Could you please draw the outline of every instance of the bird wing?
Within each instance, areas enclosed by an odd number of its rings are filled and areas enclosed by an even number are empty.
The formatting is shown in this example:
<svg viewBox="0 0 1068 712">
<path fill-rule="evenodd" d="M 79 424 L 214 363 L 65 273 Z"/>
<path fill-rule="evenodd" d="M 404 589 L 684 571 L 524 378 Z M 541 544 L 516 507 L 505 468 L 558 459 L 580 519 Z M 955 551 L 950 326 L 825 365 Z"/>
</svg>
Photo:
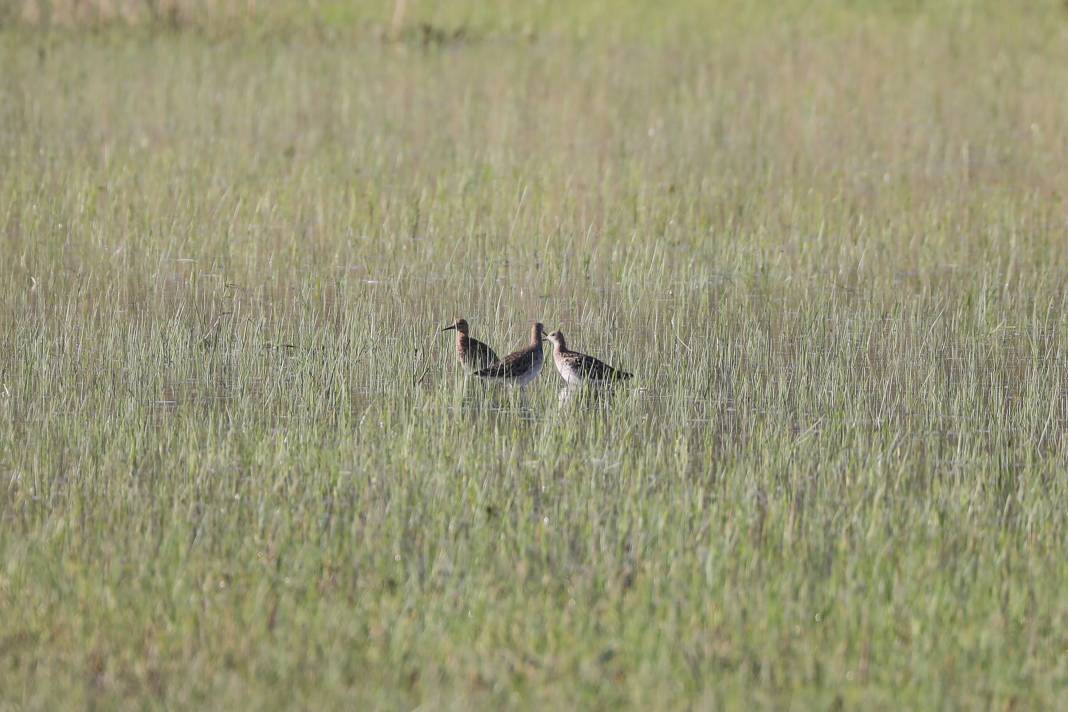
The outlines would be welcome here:
<svg viewBox="0 0 1068 712">
<path fill-rule="evenodd" d="M 585 375 L 585 377 L 591 380 L 624 380 L 632 377 L 631 374 L 618 370 L 595 358 L 584 354 L 575 353 L 572 362 L 575 368 Z"/>
<path fill-rule="evenodd" d="M 487 366 L 498 362 L 498 358 L 495 352 L 486 344 L 473 338 L 469 338 L 469 347 L 479 362 Z"/>
<path fill-rule="evenodd" d="M 534 359 L 534 351 L 531 347 L 510 354 L 495 364 L 476 373 L 477 376 L 487 378 L 507 378 L 516 377 L 527 371 L 531 366 Z"/>
</svg>

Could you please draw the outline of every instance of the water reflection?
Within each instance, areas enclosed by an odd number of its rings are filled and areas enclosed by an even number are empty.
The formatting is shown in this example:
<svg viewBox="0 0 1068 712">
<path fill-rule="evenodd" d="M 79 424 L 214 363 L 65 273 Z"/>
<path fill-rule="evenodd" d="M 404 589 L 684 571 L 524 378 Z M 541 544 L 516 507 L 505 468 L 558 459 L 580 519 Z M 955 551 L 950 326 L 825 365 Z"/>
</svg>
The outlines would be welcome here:
<svg viewBox="0 0 1068 712">
<path fill-rule="evenodd" d="M 608 384 L 568 384 L 561 388 L 558 394 L 558 403 L 561 408 L 570 408 L 591 410 L 595 408 L 606 409 L 615 396 L 617 389 Z"/>
<path fill-rule="evenodd" d="M 531 422 L 537 420 L 526 389 L 517 389 L 488 384 L 476 378 L 467 378 L 464 383 L 460 407 L 461 412 L 476 417 L 490 416 L 496 419 L 509 418 Z"/>
</svg>

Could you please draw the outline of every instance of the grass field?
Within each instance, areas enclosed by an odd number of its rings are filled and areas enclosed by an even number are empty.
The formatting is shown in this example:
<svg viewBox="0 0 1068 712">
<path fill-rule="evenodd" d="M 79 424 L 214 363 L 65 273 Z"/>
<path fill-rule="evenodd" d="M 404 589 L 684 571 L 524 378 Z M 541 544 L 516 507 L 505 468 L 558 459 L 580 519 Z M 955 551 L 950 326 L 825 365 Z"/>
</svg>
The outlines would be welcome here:
<svg viewBox="0 0 1068 712">
<path fill-rule="evenodd" d="M 0 544 L 0 709 L 578 708 L 1053 709 L 1068 697 L 1068 12 L 1060 3 L 768 2 L 411 3 L 401 32 L 390 37 L 391 3 L 180 3 L 170 17 L 61 14 L 67 3 L 0 2 Z M 561 380 L 549 367 L 530 388 L 529 404 L 464 383 L 443 326 L 459 315 L 502 354 L 523 343 L 531 319 L 564 329 L 573 345 L 636 373 L 636 380 L 602 398 L 558 403 Z"/>
</svg>

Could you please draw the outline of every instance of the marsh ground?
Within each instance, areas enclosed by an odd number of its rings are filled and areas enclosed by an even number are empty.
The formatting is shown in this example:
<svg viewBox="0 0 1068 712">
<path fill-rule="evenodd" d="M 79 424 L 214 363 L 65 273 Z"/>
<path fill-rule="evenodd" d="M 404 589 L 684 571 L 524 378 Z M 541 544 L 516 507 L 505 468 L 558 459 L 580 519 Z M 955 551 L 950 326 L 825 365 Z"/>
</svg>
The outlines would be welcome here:
<svg viewBox="0 0 1068 712">
<path fill-rule="evenodd" d="M 640 2 L 412 5 L 403 35 L 384 40 L 389 8 L 321 2 L 306 14 L 288 2 L 211 22 L 214 3 L 193 4 L 166 23 L 27 18 L 0 11 L 0 374 L 0 707 L 115 707 L 642 707 L 1050 708 L 1062 704 L 1068 683 L 1068 396 L 1068 241 L 1068 15 L 1059 3 L 681 3 L 668 9 Z M 637 373 L 608 399 L 558 402 L 559 378 L 546 370 L 525 407 L 466 389 L 441 326 L 460 314 L 501 353 L 522 342 L 530 319 L 565 329 L 572 344 Z"/>
</svg>

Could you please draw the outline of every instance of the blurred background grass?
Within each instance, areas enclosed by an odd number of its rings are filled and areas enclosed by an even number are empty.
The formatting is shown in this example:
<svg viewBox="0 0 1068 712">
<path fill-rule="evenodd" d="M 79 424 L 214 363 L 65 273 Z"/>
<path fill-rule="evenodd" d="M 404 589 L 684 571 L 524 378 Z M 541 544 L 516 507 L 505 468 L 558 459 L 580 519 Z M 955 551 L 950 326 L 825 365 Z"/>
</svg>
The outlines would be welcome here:
<svg viewBox="0 0 1068 712">
<path fill-rule="evenodd" d="M 294 30 L 315 29 L 345 33 L 373 30 L 395 32 L 422 26 L 473 33 L 557 33 L 580 38 L 629 36 L 633 39 L 676 41 L 688 37 L 708 38 L 710 33 L 759 27 L 777 18 L 795 21 L 808 15 L 823 29 L 857 21 L 938 22 L 966 27 L 972 22 L 1029 23 L 1039 16 L 1054 17 L 1066 10 L 1058 0 L 1044 0 L 1009 5 L 988 0 L 812 0 L 777 3 L 728 0 L 652 3 L 642 0 L 566 2 L 562 0 L 507 1 L 491 3 L 468 0 L 271 0 L 3 0 L 0 4 L 0 17 L 6 24 L 39 27 L 157 26 L 215 31 Z M 1032 33 L 1044 28 L 1040 23 L 1028 24 Z"/>
</svg>

